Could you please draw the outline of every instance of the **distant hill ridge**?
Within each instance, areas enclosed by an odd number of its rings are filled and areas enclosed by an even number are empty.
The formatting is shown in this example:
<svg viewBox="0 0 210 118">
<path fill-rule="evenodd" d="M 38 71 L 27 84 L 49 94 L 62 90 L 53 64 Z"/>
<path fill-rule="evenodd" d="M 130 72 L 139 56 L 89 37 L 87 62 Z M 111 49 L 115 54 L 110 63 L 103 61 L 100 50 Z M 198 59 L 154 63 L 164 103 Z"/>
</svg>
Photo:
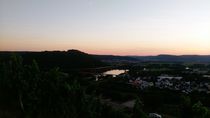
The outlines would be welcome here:
<svg viewBox="0 0 210 118">
<path fill-rule="evenodd" d="M 106 61 L 140 61 L 138 60 L 140 59 L 136 58 L 129 56 L 123 56 L 109 55 L 92 55 L 95 57 L 101 60 Z"/>
<path fill-rule="evenodd" d="M 210 55 L 172 55 L 160 54 L 162 55 L 152 56 L 132 56 L 132 57 L 140 60 L 141 61 L 160 61 L 164 62 L 162 61 L 171 62 L 210 62 Z"/>
<path fill-rule="evenodd" d="M 32 63 L 33 60 L 36 60 L 40 66 L 40 67 L 45 68 L 59 67 L 63 69 L 70 69 L 88 68 L 92 68 L 99 67 L 107 65 L 98 59 L 93 56 L 83 52 L 76 50 L 71 49 L 73 50 L 63 51 L 52 51 L 34 52 L 23 52 L 25 51 L 19 52 L 0 52 L 0 59 L 8 59 L 11 54 L 14 53 L 19 55 L 23 57 L 24 63 L 27 64 Z"/>
<path fill-rule="evenodd" d="M 13 51 L 13 52 L 8 51 L 0 52 L 0 58 L 4 58 L 9 56 L 11 53 L 15 53 L 20 55 L 24 58 L 24 62 L 26 63 L 30 63 L 33 59 L 37 60 L 41 65 L 53 66 L 57 66 L 65 68 L 82 68 L 97 67 L 107 65 L 101 61 L 130 61 L 137 62 L 148 61 L 167 62 L 210 62 L 210 55 L 178 55 L 162 54 L 155 56 L 126 56 L 106 55 L 100 55 L 88 54 L 79 50 L 71 49 L 72 50 L 64 51 L 49 51 L 35 52 L 25 51 L 17 52 Z"/>
</svg>

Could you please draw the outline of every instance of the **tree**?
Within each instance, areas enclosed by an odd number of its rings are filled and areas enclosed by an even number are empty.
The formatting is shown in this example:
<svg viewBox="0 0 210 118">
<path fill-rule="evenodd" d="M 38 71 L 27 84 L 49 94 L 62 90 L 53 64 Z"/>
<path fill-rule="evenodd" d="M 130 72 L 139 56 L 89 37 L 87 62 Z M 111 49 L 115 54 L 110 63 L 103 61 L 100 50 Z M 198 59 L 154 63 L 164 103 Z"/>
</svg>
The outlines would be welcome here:
<svg viewBox="0 0 210 118">
<path fill-rule="evenodd" d="M 192 111 L 191 106 L 192 108 L 191 104 L 191 100 L 189 96 L 183 95 L 181 97 L 181 104 L 182 112 L 181 110 L 182 113 L 181 114 L 183 118 L 190 117 L 192 117 Z"/>
<path fill-rule="evenodd" d="M 106 108 L 95 95 L 87 95 L 84 90 L 84 87 L 80 86 L 80 85 L 73 76 L 68 76 L 68 74 L 62 72 L 57 68 L 50 69 L 49 71 L 41 71 L 38 65 L 35 60 L 31 65 L 23 65 L 21 57 L 17 56 L 12 56 L 10 60 L 4 61 L 0 61 L 0 112 L 1 114 L 3 109 L 9 112 L 9 114 L 14 114 L 14 118 L 18 117 L 39 118 L 44 118 L 48 117 L 53 118 L 101 118 L 111 117 L 127 118 L 128 115 L 120 111 L 115 110 L 111 108 L 106 112 Z M 3 116 L 0 114 L 0 117 L 11 117 L 7 116 Z"/>
<path fill-rule="evenodd" d="M 193 112 L 194 118 L 210 118 L 210 111 L 208 110 L 209 109 L 204 106 L 203 105 L 200 101 L 196 103 L 195 103 L 192 108 Z"/>
<path fill-rule="evenodd" d="M 143 112 L 142 107 L 143 107 L 143 103 L 141 102 L 139 98 L 137 98 L 135 102 L 135 104 L 133 110 L 133 114 L 132 118 L 147 118 L 147 115 Z"/>
</svg>

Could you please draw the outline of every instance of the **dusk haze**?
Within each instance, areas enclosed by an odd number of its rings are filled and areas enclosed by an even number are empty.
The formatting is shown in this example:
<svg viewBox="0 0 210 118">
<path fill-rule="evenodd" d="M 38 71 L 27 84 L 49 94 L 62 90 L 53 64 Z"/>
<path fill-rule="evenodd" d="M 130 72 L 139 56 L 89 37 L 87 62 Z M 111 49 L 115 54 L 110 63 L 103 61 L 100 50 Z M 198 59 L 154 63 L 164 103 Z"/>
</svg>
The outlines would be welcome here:
<svg viewBox="0 0 210 118">
<path fill-rule="evenodd" d="M 84 51 L 91 54 L 131 55 L 155 55 L 162 54 L 185 55 L 210 55 L 210 0 L 0 0 L 0 51 L 46 51 L 76 49 Z"/>
<path fill-rule="evenodd" d="M 210 0 L 0 0 L 0 118 L 210 118 Z"/>
</svg>

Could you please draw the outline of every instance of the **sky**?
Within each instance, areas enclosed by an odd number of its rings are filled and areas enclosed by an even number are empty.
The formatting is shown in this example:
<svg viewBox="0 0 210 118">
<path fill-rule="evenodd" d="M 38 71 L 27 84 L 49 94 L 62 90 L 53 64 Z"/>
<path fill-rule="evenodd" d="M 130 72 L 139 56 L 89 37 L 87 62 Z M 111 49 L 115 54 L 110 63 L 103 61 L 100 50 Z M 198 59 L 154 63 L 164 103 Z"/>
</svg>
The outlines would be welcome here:
<svg viewBox="0 0 210 118">
<path fill-rule="evenodd" d="M 88 53 L 97 54 L 130 55 L 152 55 L 165 54 L 184 55 L 189 54 L 210 55 L 210 0 L 0 0 L 0 51 L 43 51 L 77 49 Z"/>
</svg>

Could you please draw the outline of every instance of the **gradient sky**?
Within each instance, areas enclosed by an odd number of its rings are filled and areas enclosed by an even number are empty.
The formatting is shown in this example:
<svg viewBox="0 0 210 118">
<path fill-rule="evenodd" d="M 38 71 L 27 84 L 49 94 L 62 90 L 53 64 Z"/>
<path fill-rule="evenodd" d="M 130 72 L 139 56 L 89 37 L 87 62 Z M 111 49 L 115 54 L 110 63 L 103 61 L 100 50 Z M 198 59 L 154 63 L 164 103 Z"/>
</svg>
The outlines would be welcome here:
<svg viewBox="0 0 210 118">
<path fill-rule="evenodd" d="M 55 50 L 59 50 L 78 49 L 89 53 L 102 54 L 129 55 L 146 55 L 169 54 L 174 54 L 178 55 L 187 54 L 210 54 L 210 0 L 0 0 L 0 51 L 32 51 Z"/>
</svg>

